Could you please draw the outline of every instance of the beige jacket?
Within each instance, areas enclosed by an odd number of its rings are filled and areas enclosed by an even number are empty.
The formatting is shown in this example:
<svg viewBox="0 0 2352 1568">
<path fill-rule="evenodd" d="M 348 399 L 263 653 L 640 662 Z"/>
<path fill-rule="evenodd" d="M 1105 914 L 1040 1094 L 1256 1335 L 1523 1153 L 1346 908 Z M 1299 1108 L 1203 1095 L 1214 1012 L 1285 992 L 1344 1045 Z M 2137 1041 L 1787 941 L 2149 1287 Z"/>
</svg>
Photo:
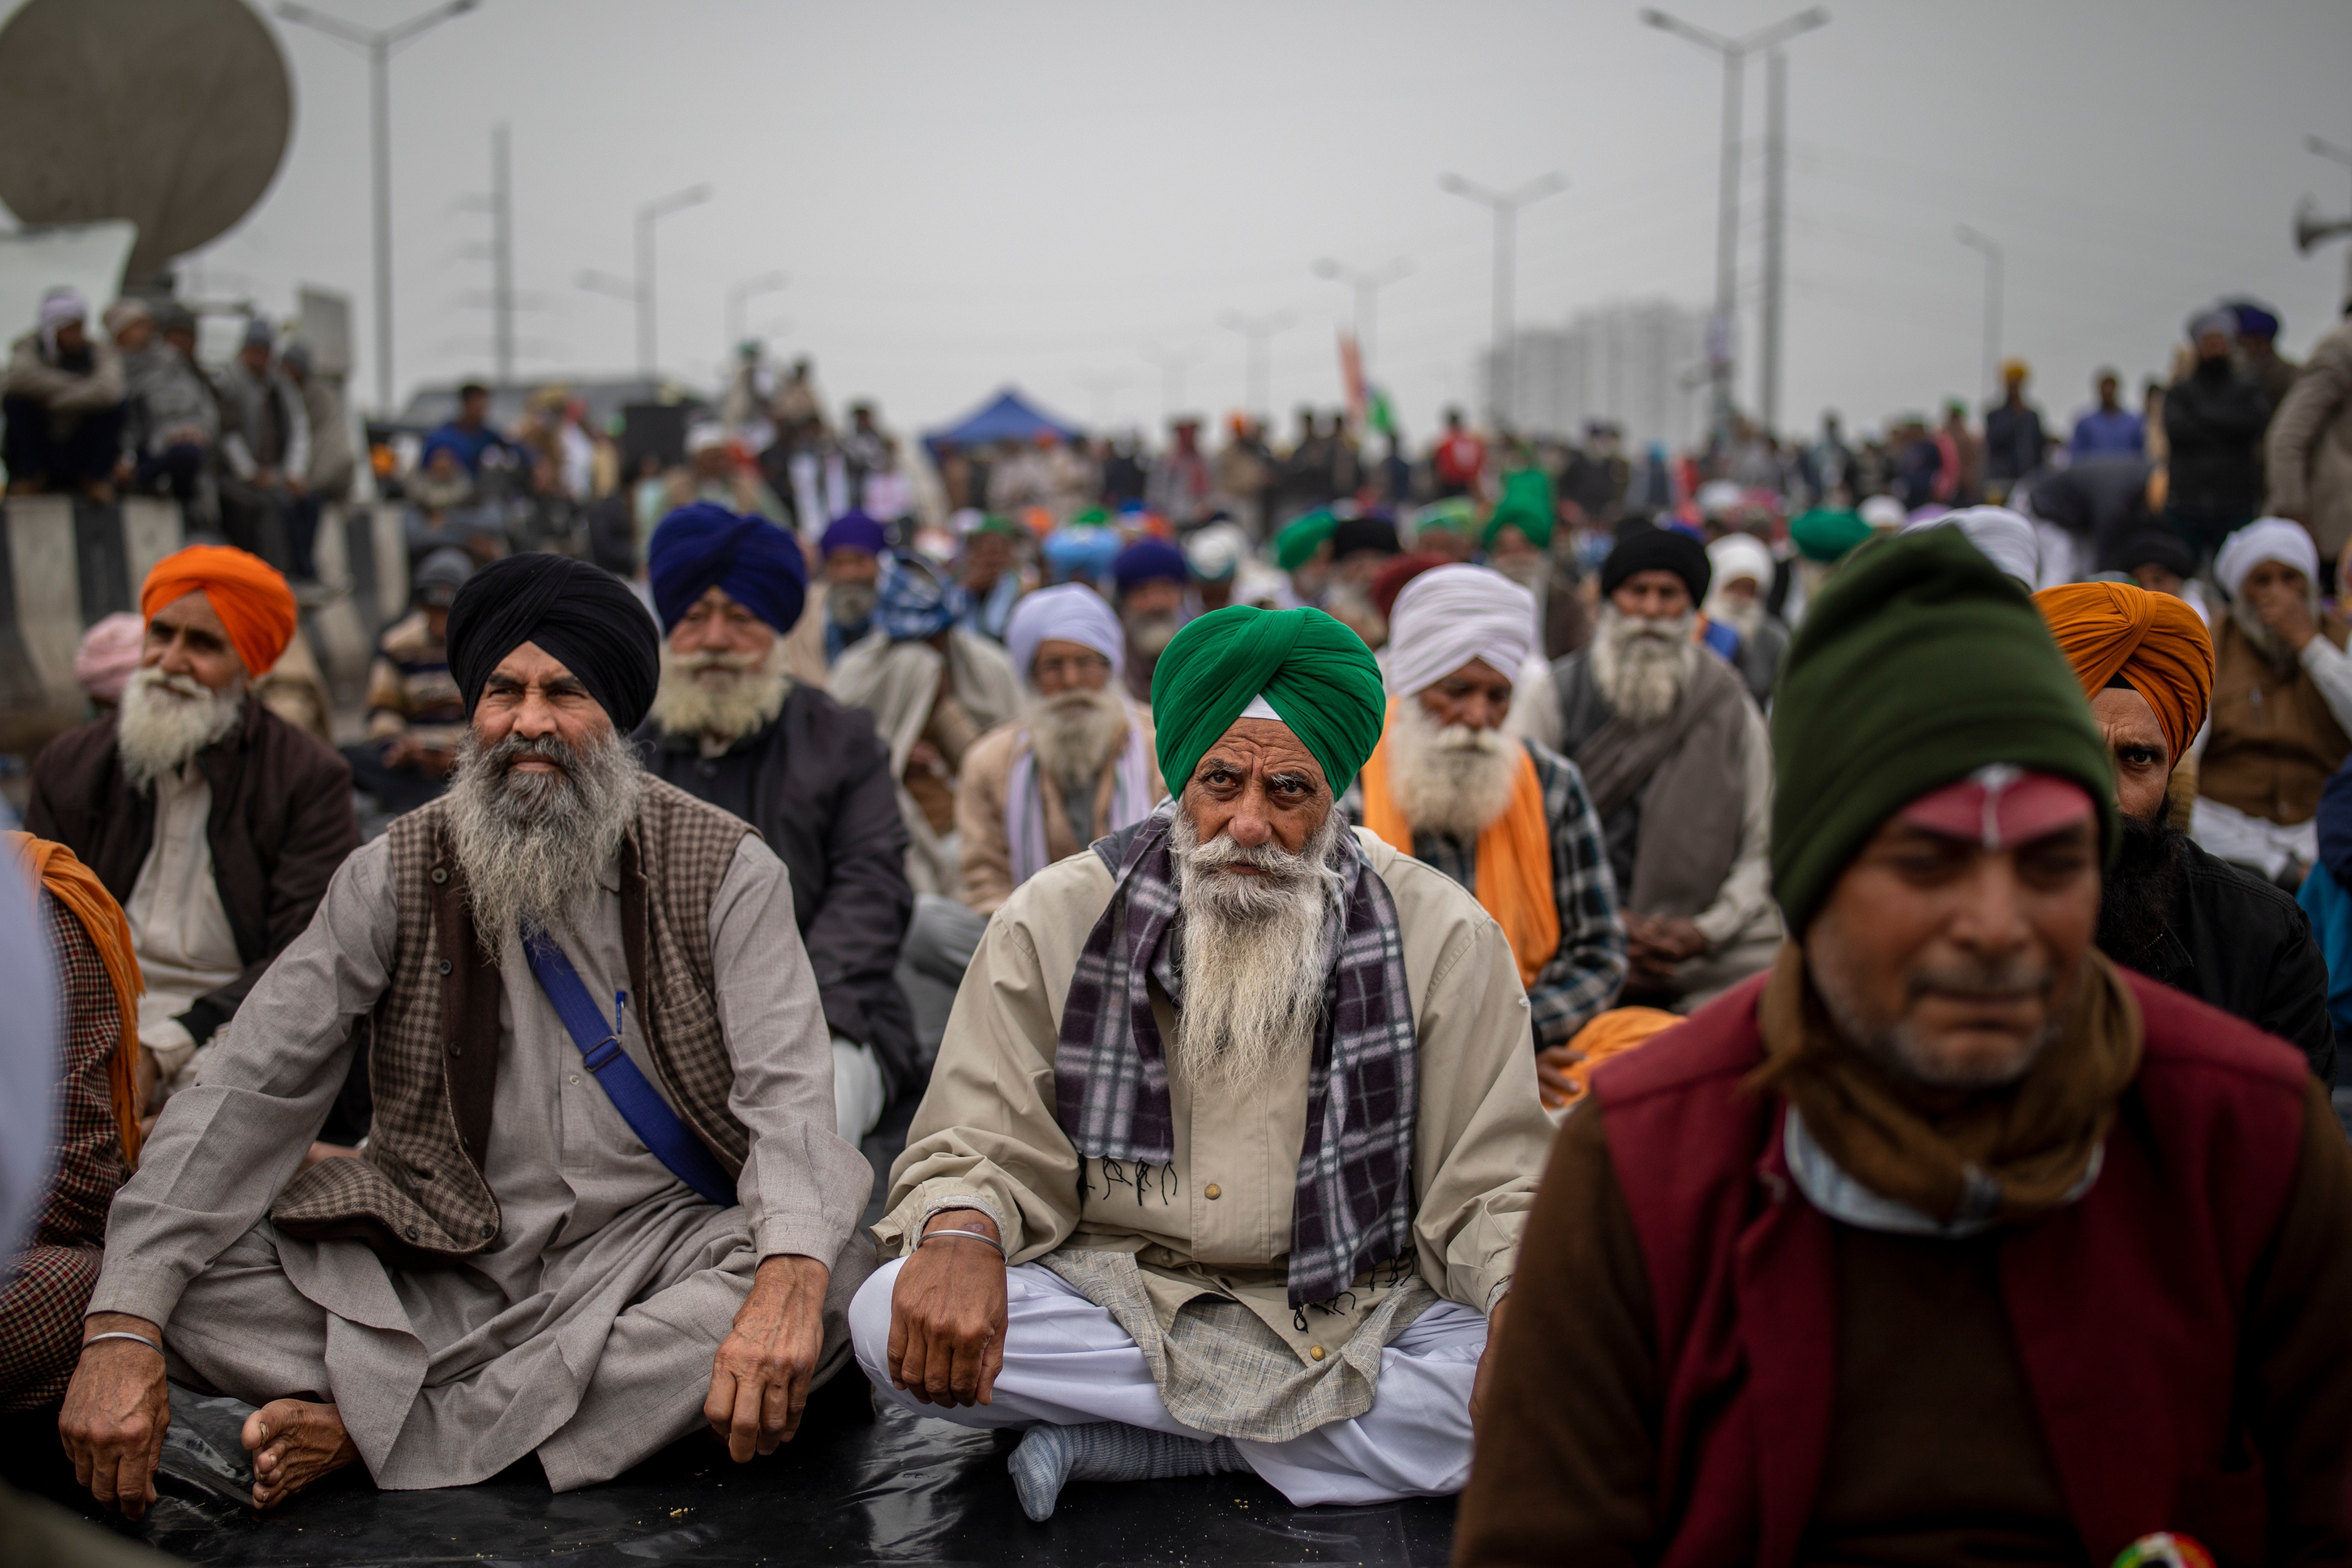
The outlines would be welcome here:
<svg viewBox="0 0 2352 1568">
<path fill-rule="evenodd" d="M 2265 440 L 2266 469 L 2270 486 L 2269 512 L 2302 521 L 2312 532 L 2324 557 L 2335 557 L 2352 539 L 2352 322 L 2347 322 L 2321 339 L 2273 416 Z"/>
<path fill-rule="evenodd" d="M 966 973 L 927 1093 L 891 1176 L 890 1211 L 875 1230 L 887 1258 L 940 1208 L 980 1207 L 996 1220 L 1013 1262 L 1030 1262 L 1063 1247 L 1134 1254 L 1163 1333 L 1184 1305 L 1205 1292 L 1234 1299 L 1286 1342 L 1306 1367 L 1324 1363 L 1397 1286 L 1360 1279 L 1334 1311 L 1291 1310 L 1286 1301 L 1286 1261 L 1307 1109 L 1306 1074 L 1242 1097 L 1171 1082 L 1174 1162 L 1139 1182 L 1130 1164 L 1090 1160 L 1082 1192 L 1078 1156 L 1055 1119 L 1055 1062 L 1062 1010 L 1081 949 L 1114 889 L 1101 858 L 1087 854 L 1055 864 L 1015 890 L 992 919 Z M 1440 1297 L 1484 1311 L 1507 1288 L 1551 1131 L 1537 1094 L 1528 1004 L 1502 931 L 1463 889 L 1435 870 L 1357 829 L 1370 868 L 1386 881 L 1401 918 L 1406 980 L 1420 1043 L 1419 1102 L 1413 1152 L 1417 1278 Z M 1173 1038 L 1174 1014 L 1154 989 L 1164 1037 Z"/>
<path fill-rule="evenodd" d="M 966 752 L 958 781 L 956 823 L 961 843 L 960 898 L 970 909 L 983 915 L 994 913 L 1014 889 L 1006 812 L 1011 771 L 1016 759 L 1030 748 L 1026 729 L 1015 721 L 989 731 Z M 1059 784 L 1043 769 L 1036 771 L 1049 858 L 1057 862 L 1087 847 L 1076 842 Z M 1155 802 L 1167 793 L 1157 761 L 1150 710 L 1129 702 L 1129 722 L 1139 727 L 1149 766 L 1150 795 Z M 1098 773 L 1094 794 L 1093 816 L 1098 837 L 1108 829 L 1118 753 L 1116 749 Z"/>
</svg>

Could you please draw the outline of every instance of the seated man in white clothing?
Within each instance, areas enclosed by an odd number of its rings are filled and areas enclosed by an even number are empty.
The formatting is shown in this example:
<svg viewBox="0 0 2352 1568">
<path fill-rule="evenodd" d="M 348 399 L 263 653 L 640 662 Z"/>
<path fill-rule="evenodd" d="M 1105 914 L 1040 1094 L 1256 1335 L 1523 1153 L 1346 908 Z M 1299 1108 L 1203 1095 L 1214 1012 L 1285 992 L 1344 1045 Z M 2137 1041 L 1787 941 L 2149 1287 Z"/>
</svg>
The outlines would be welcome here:
<svg viewBox="0 0 2352 1568">
<path fill-rule="evenodd" d="M 1190 622 L 1162 653 L 1152 685 L 1157 752 L 1178 796 L 1139 824 L 1035 875 L 1001 906 L 973 959 L 877 1234 L 893 1255 L 852 1303 L 853 1344 L 883 1398 L 967 1426 L 1029 1427 L 1010 1465 L 1025 1511 L 1047 1518 L 1064 1483 L 1254 1469 L 1297 1504 L 1359 1503 L 1458 1491 L 1468 1474 L 1474 1391 L 1492 1321 L 1502 1316 L 1520 1231 L 1549 1131 L 1536 1090 L 1526 999 L 1505 934 L 1459 884 L 1348 826 L 1334 803 L 1379 740 L 1384 706 L 1381 672 L 1360 640 L 1322 612 L 1233 606 Z"/>
</svg>

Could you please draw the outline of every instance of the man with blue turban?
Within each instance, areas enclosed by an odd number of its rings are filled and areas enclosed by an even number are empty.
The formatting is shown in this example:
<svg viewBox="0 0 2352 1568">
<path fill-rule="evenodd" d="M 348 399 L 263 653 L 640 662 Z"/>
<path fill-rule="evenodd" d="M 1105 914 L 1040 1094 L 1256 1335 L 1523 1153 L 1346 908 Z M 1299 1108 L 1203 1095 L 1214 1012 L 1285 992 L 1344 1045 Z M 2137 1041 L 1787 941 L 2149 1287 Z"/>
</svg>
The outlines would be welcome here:
<svg viewBox="0 0 2352 1568">
<path fill-rule="evenodd" d="M 1139 702 L 1148 702 L 1156 662 L 1186 617 L 1189 569 L 1183 550 L 1164 540 L 1147 537 L 1125 547 L 1114 560 L 1112 568 L 1118 619 L 1125 634 L 1124 679 L 1128 692 Z"/>
<path fill-rule="evenodd" d="M 874 1126 L 892 1095 L 913 1085 L 919 1074 L 909 1005 L 893 977 L 914 900 L 903 869 L 908 839 L 892 786 L 888 755 L 867 712 L 846 707 L 787 675 L 786 639 L 803 612 L 807 568 L 796 537 L 765 520 L 701 501 L 670 512 L 650 537 L 647 572 L 664 636 L 658 690 L 636 739 L 648 772 L 754 825 L 791 874 L 794 918 L 815 973 L 833 1046 L 838 1131 L 854 1143 Z"/>
<path fill-rule="evenodd" d="M 1255 1470 L 1297 1504 L 1360 1504 L 1459 1490 L 1469 1470 L 1472 1409 L 1490 1321 L 1499 1320 L 1549 1130 L 1537 1095 L 1526 998 L 1505 934 L 1458 883 L 1349 825 L 1335 804 L 1380 741 L 1385 703 L 1380 669 L 1360 639 L 1323 612 L 1242 606 L 1200 616 L 1171 640 L 1153 676 L 1154 746 L 1174 799 L 1025 881 L 997 910 L 978 947 L 876 1234 L 893 1258 L 852 1302 L 853 1343 L 881 1398 L 969 1426 L 1028 1428 L 1008 1464 L 1025 1512 L 1048 1517 L 1063 1483 Z"/>
</svg>

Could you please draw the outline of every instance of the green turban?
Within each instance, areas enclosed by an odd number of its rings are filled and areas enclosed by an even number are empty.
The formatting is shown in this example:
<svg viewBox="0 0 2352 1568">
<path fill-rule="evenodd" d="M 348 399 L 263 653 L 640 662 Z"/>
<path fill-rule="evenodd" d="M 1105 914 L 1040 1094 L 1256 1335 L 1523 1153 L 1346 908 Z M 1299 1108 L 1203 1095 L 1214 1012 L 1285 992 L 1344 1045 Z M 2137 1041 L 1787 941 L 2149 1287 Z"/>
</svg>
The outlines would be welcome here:
<svg viewBox="0 0 2352 1568">
<path fill-rule="evenodd" d="M 1557 496 L 1551 479 L 1542 469 L 1531 468 L 1513 472 L 1503 477 L 1501 493 L 1485 528 L 1482 542 L 1490 549 L 1501 527 L 1516 527 L 1538 550 L 1549 548 L 1557 521 Z"/>
<path fill-rule="evenodd" d="M 1815 509 L 1801 514 L 1790 523 L 1790 541 L 1806 559 L 1820 563 L 1835 563 L 1874 533 L 1872 526 L 1853 511 Z"/>
<path fill-rule="evenodd" d="M 1273 540 L 1276 564 L 1283 572 L 1294 572 L 1307 562 L 1324 543 L 1331 538 L 1337 527 L 1337 520 L 1328 510 L 1319 510 L 1301 516 L 1279 531 Z"/>
<path fill-rule="evenodd" d="M 1455 497 L 1433 502 L 1422 508 L 1412 516 L 1411 533 L 1415 538 L 1431 530 L 1443 530 L 1468 539 L 1475 536 L 1477 531 L 1475 504 L 1465 497 Z"/>
<path fill-rule="evenodd" d="M 1770 722 L 1775 775 L 1770 854 L 1775 892 L 1790 932 L 1800 938 L 1849 861 L 1885 821 L 1911 802 L 1992 763 L 2006 763 L 2076 782 L 2094 796 L 2110 856 L 2121 836 L 2110 754 L 2073 671 L 2028 595 L 1953 528 L 1879 541 L 1854 553 L 1810 608 L 1788 652 Z"/>
<path fill-rule="evenodd" d="M 1363 640 L 1335 618 L 1311 607 L 1276 612 L 1247 605 L 1234 605 L 1199 616 L 1181 628 L 1159 658 L 1152 679 L 1151 701 L 1159 761 L 1171 794 L 1181 795 L 1202 757 L 1261 694 L 1320 764 L 1334 797 L 1341 795 L 1381 740 L 1387 701 L 1380 668 Z"/>
</svg>

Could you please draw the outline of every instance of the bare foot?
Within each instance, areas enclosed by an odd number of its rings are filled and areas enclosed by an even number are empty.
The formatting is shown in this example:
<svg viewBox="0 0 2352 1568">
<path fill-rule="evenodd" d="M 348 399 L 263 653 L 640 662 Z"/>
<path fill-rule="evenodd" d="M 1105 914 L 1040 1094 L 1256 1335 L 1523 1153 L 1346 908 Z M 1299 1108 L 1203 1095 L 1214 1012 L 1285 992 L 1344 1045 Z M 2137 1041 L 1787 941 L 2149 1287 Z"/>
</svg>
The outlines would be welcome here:
<svg viewBox="0 0 2352 1568">
<path fill-rule="evenodd" d="M 336 1405 L 282 1399 L 267 1404 L 246 1420 L 241 1441 L 253 1457 L 256 1475 L 253 1500 L 257 1509 L 270 1509 L 323 1476 L 357 1461 L 359 1453 L 341 1423 Z"/>
</svg>

